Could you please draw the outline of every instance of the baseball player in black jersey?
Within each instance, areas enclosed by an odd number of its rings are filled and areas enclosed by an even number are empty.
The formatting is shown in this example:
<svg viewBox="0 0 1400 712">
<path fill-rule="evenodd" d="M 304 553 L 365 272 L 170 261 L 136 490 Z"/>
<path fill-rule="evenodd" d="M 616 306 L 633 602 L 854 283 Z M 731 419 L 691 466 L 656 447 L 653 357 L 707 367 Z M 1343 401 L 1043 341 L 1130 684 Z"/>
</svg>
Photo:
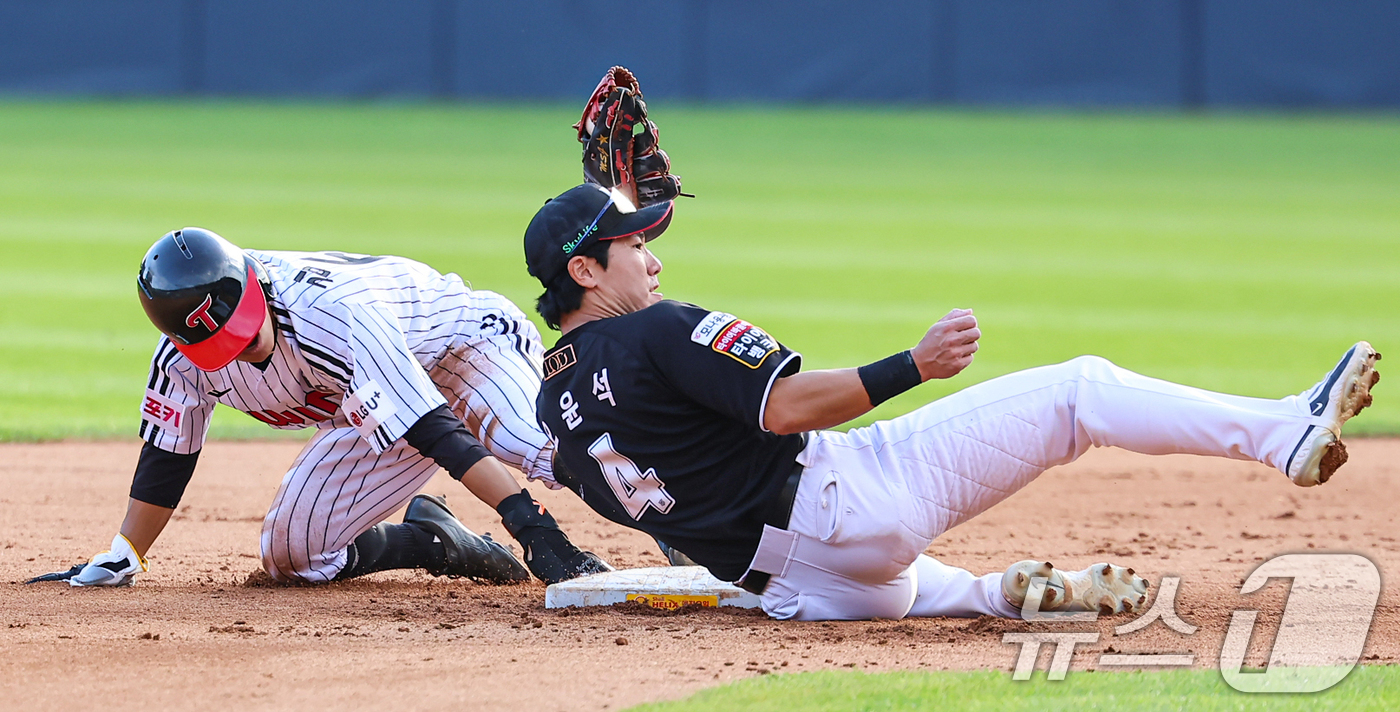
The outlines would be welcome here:
<svg viewBox="0 0 1400 712">
<path fill-rule="evenodd" d="M 955 310 L 936 322 L 914 348 L 860 368 L 801 372 L 801 356 L 741 317 L 663 298 L 658 290 L 661 265 L 647 245 L 671 222 L 671 202 L 634 209 L 618 191 L 583 184 L 552 200 L 537 212 L 524 235 L 527 266 L 545 288 L 537 309 L 563 336 L 546 355 L 537 417 L 556 440 L 562 468 L 555 475 L 603 517 L 653 535 L 725 579 L 760 594 L 763 608 L 771 617 L 810 620 L 994 615 L 1018 618 L 1034 577 L 1049 579 L 1043 595 L 1030 604 L 1046 611 L 1133 611 L 1144 604 L 1147 582 L 1131 570 L 1101 562 L 1081 571 L 1063 571 L 1044 561 L 1021 561 L 1004 572 L 977 576 L 923 554 L 937 536 L 1009 496 L 1050 467 L 1072 461 L 1092 446 L 1116 446 L 1147 454 L 1188 453 L 1256 460 L 1275 467 L 1301 487 L 1324 483 L 1345 460 L 1341 425 L 1369 403 L 1378 355 L 1365 341 L 1354 345 L 1320 383 L 1302 393 L 1273 401 L 1214 393 L 1140 376 L 1094 356 L 1010 374 L 965 389 L 899 418 L 844 432 L 824 430 L 864 414 L 881 402 L 932 378 L 952 378 L 972 361 L 982 335 L 970 310 Z"/>
<path fill-rule="evenodd" d="M 143 447 L 133 481 L 127 516 L 109 549 L 70 573 L 50 575 L 76 586 L 126 585 L 148 568 L 145 555 L 170 518 L 192 476 L 216 404 L 228 405 L 278 429 L 318 429 L 285 477 L 265 521 L 261 541 L 264 568 L 277 581 L 325 582 L 391 569 L 420 568 L 432 573 L 499 583 L 528 579 L 530 571 L 548 583 L 609 568 L 603 561 L 571 544 L 552 517 L 517 484 L 501 461 L 519 468 L 531 479 L 553 484 L 553 449 L 533 415 L 542 348 L 536 328 L 508 301 L 495 293 L 469 290 L 460 279 L 404 258 L 345 254 L 243 251 L 207 229 L 187 228 L 164 235 L 144 256 L 137 280 L 139 302 L 162 335 L 155 351 L 141 411 Z M 529 572 L 505 547 L 465 528 L 440 497 L 416 495 L 440 466 L 501 515 L 506 529 L 523 545 Z M 407 503 L 403 524 L 380 521 Z"/>
</svg>

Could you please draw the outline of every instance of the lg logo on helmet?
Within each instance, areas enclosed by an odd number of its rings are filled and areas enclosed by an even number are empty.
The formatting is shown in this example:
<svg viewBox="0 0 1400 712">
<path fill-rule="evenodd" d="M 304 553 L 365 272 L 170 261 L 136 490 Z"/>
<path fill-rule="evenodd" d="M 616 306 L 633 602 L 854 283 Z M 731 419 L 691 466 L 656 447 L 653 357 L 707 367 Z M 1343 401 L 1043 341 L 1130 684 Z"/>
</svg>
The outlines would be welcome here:
<svg viewBox="0 0 1400 712">
<path fill-rule="evenodd" d="M 206 295 L 206 297 L 200 305 L 186 317 L 185 323 L 188 327 L 193 328 L 201 324 L 212 333 L 219 328 L 219 325 L 209 313 L 212 303 L 212 295 Z"/>
</svg>

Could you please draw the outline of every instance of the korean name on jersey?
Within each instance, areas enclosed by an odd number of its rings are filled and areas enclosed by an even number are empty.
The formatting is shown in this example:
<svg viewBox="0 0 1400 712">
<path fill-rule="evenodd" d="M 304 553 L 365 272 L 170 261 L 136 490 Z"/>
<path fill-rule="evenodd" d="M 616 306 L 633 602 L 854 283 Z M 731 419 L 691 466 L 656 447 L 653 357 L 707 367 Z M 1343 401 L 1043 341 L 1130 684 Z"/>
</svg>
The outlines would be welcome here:
<svg viewBox="0 0 1400 712">
<path fill-rule="evenodd" d="M 545 356 L 545 377 L 537 409 L 542 425 L 559 440 L 559 453 L 577 479 L 577 491 L 587 504 L 609 519 L 651 534 L 684 552 L 722 579 L 735 580 L 745 571 L 760 538 L 766 508 L 791 473 L 804 442 L 803 435 L 778 435 L 763 430 L 762 412 L 774 380 L 799 370 L 801 358 L 757 327 L 732 315 L 673 301 L 662 301 L 638 312 L 586 323 L 565 334 Z"/>
</svg>

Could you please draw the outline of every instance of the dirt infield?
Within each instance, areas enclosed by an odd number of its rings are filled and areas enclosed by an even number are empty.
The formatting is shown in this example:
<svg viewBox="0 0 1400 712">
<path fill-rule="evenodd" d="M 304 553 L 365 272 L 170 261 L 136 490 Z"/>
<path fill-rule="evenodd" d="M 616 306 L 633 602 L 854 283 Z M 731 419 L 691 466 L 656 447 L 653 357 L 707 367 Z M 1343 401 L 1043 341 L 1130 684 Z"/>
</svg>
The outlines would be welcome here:
<svg viewBox="0 0 1400 712">
<path fill-rule="evenodd" d="M 194 709 L 219 704 L 264 709 L 602 710 L 685 695 L 699 688 L 746 676 L 819 669 L 1011 669 L 1018 649 L 1001 643 L 1002 632 L 1034 629 L 1022 621 L 938 619 L 836 623 L 778 623 L 751 612 L 708 611 L 658 615 L 646 610 L 546 611 L 542 584 L 495 588 L 396 572 L 314 589 L 264 586 L 257 555 L 261 518 L 298 446 L 290 443 L 211 443 L 174 521 L 151 553 L 152 570 L 128 590 L 75 590 L 60 584 L 20 585 L 27 576 L 67 567 L 106 547 L 122 517 L 138 443 L 0 445 L 0 687 L 10 708 Z M 1400 534 L 1391 505 L 1400 482 L 1400 440 L 1351 441 L 1351 464 L 1326 486 L 1303 491 L 1262 465 L 1180 456 L 1153 458 L 1114 451 L 1093 451 L 1078 463 L 1048 473 L 1009 501 L 933 543 L 930 554 L 981 573 L 1033 555 L 1070 568 L 1108 559 L 1156 577 L 1169 571 L 1183 575 L 1177 611 L 1201 630 L 1187 638 L 1158 625 L 1115 640 L 1112 628 L 1129 618 L 1099 620 L 1099 643 L 1080 647 L 1075 667 L 1092 667 L 1098 652 L 1194 652 L 1198 666 L 1214 666 L 1232 609 L 1262 609 L 1255 645 L 1271 642 L 1287 584 L 1278 580 L 1251 598 L 1237 595 L 1239 584 L 1258 562 L 1282 552 L 1327 550 L 1364 553 L 1386 574 L 1400 568 Z M 659 565 L 663 562 L 648 538 L 597 518 L 570 494 L 533 489 L 577 541 L 621 566 Z M 1400 592 L 1386 586 L 1363 660 L 1374 663 L 1400 660 Z M 444 494 L 472 529 L 503 534 L 491 511 L 441 473 L 425 491 Z"/>
</svg>

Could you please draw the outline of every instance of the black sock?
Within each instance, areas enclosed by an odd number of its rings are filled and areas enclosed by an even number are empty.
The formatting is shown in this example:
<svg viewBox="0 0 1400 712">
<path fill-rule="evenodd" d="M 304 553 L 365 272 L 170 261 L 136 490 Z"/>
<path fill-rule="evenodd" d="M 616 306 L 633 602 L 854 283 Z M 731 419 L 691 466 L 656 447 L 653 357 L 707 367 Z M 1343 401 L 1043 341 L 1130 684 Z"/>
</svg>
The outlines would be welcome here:
<svg viewBox="0 0 1400 712">
<path fill-rule="evenodd" d="M 430 570 L 441 570 L 446 564 L 445 546 L 429 531 L 413 523 L 395 524 L 385 522 L 377 525 L 358 536 L 348 549 L 348 559 L 346 567 L 336 576 L 337 581 L 386 570 L 422 568 Z"/>
</svg>

